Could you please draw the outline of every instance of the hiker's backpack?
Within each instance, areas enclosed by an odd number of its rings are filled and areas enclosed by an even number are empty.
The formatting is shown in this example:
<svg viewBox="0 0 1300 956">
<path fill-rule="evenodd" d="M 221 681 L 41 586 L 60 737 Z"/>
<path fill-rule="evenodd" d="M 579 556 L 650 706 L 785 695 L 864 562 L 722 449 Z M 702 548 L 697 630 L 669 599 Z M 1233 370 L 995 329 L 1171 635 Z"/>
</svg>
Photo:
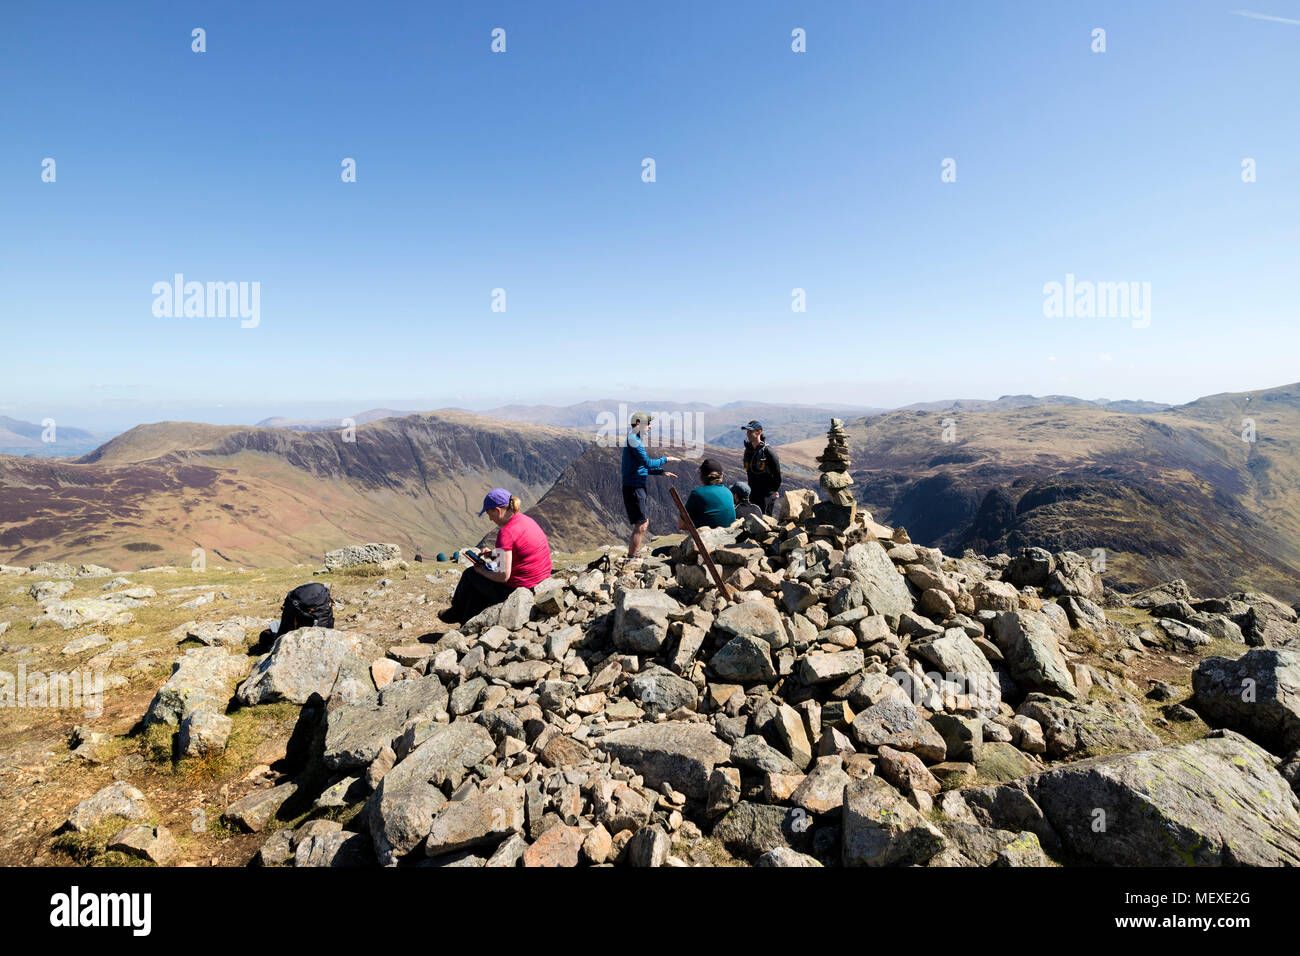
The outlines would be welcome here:
<svg viewBox="0 0 1300 956">
<path fill-rule="evenodd" d="M 307 627 L 334 628 L 333 603 L 329 588 L 322 583 L 312 582 L 300 586 L 289 592 L 282 606 L 282 614 L 277 635 L 281 636 L 296 629 Z"/>
</svg>

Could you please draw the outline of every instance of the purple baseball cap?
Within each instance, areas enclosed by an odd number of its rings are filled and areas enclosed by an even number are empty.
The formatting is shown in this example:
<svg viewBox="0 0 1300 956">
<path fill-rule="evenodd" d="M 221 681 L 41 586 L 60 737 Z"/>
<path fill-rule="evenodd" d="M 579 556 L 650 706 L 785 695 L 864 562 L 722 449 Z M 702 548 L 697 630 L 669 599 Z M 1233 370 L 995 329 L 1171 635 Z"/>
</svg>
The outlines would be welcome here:
<svg viewBox="0 0 1300 956">
<path fill-rule="evenodd" d="M 509 492 L 502 488 L 495 488 L 485 496 L 482 509 L 479 513 L 480 517 L 490 508 L 505 507 L 509 505 L 511 496 Z"/>
</svg>

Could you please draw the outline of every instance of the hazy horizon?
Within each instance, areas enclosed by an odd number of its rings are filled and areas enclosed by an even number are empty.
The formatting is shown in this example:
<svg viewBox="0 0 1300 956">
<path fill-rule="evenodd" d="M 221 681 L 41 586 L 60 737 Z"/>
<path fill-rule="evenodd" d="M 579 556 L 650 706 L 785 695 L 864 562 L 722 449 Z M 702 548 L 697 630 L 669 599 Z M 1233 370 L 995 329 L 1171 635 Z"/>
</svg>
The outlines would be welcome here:
<svg viewBox="0 0 1300 956">
<path fill-rule="evenodd" d="M 458 408 L 470 412 L 482 412 L 511 405 L 564 407 L 589 402 L 622 402 L 651 409 L 656 403 L 699 403 L 720 407 L 730 404 L 772 404 L 891 410 L 918 403 L 958 401 L 992 401 L 1010 395 L 1059 396 L 1091 401 L 1136 401 L 1178 406 L 1214 394 L 1258 391 L 1292 385 L 1294 380 L 1239 389 L 1215 388 L 1197 393 L 1182 401 L 1173 401 L 1142 395 L 1090 396 L 1061 391 L 1047 393 L 1003 392 L 996 394 L 930 394 L 891 404 L 864 402 L 822 401 L 803 395 L 793 402 L 751 396 L 715 395 L 711 398 L 648 392 L 638 398 L 621 398 L 614 394 L 559 396 L 568 400 L 536 401 L 514 400 L 481 400 L 472 405 L 462 401 L 377 399 L 302 401 L 283 404 L 256 403 L 207 405 L 184 403 L 153 408 L 153 414 L 143 407 L 134 413 L 126 407 L 108 408 L 28 407 L 24 415 L 22 406 L 0 405 L 0 415 L 33 423 L 52 416 L 60 426 L 86 429 L 101 433 L 120 433 L 138 425 L 167 421 L 182 421 L 220 425 L 251 426 L 269 418 L 310 419 L 341 418 L 377 409 L 416 413 Z"/>
</svg>

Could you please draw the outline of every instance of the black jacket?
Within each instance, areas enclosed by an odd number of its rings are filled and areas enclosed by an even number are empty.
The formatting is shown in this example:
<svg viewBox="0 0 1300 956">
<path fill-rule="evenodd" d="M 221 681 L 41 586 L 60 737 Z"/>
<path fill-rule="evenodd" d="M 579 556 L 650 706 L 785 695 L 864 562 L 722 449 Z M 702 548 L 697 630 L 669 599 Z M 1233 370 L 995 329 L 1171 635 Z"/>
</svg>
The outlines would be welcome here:
<svg viewBox="0 0 1300 956">
<path fill-rule="evenodd" d="M 747 476 L 747 481 L 751 489 L 751 501 L 760 502 L 768 495 L 779 489 L 782 481 L 778 456 L 772 447 L 764 442 L 756 449 L 746 441 L 744 448 L 744 464 Z"/>
</svg>

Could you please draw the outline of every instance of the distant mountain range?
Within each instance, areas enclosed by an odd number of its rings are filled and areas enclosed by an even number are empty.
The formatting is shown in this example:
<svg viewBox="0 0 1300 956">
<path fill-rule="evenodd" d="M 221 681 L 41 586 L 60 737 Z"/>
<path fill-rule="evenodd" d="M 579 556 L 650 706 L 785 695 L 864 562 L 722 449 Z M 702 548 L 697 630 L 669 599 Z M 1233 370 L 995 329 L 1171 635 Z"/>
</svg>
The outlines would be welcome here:
<svg viewBox="0 0 1300 956">
<path fill-rule="evenodd" d="M 949 401 L 854 416 L 835 406 L 701 406 L 646 402 L 636 406 L 667 415 L 702 412 L 722 439 L 735 439 L 740 422 L 760 416 L 772 434 L 805 435 L 779 447 L 790 487 L 812 487 L 829 417 L 845 418 L 853 457 L 854 493 L 882 522 L 906 525 L 914 540 L 953 551 L 1012 551 L 1026 544 L 1096 553 L 1109 583 L 1126 590 L 1180 575 L 1208 594 L 1251 583 L 1291 600 L 1300 599 L 1300 384 L 1246 393 L 1214 395 L 1181 406 L 1008 395 L 995 401 Z M 627 529 L 618 481 L 618 450 L 594 441 L 602 412 L 617 418 L 618 402 L 592 402 L 571 406 L 518 406 L 492 410 L 493 418 L 450 410 L 415 415 L 379 409 L 356 416 L 355 442 L 339 422 L 287 421 L 283 427 L 161 423 L 136 427 L 77 459 L 0 458 L 0 561 L 16 564 L 63 557 L 123 567 L 189 562 L 193 547 L 246 566 L 318 561 L 325 550 L 359 540 L 387 540 L 429 554 L 473 544 L 492 528 L 476 515 L 484 491 L 499 484 L 517 493 L 560 550 L 575 551 L 626 540 Z M 655 479 L 651 487 L 652 533 L 671 533 L 677 524 L 665 479 Z M 740 477 L 739 449 L 709 440 L 702 450 L 723 460 L 729 481 Z M 674 466 L 683 493 L 695 484 L 695 463 Z"/>
<path fill-rule="evenodd" d="M 56 424 L 52 433 L 54 441 L 46 441 L 42 438 L 52 432 L 44 425 L 20 420 L 0 415 L 0 454 L 20 456 L 47 457 L 75 457 L 93 449 L 107 439 L 108 435 Z"/>
<path fill-rule="evenodd" d="M 476 411 L 458 408 L 438 410 L 457 412 L 494 420 L 568 428 L 596 435 L 611 421 L 626 426 L 626 417 L 637 410 L 660 416 L 660 425 L 684 429 L 692 441 L 702 438 L 705 444 L 740 449 L 745 435 L 739 426 L 754 420 L 763 421 L 769 442 L 779 444 L 795 441 L 823 432 L 830 417 L 857 417 L 877 413 L 884 410 L 863 406 L 782 404 L 735 402 L 719 406 L 709 404 L 655 401 L 627 402 L 618 400 L 585 401 L 567 406 L 517 404 Z M 257 427 L 277 427 L 303 431 L 339 429 L 342 419 L 313 420 L 272 417 L 259 422 Z M 357 425 L 383 419 L 403 417 L 412 413 L 388 409 L 373 409 L 350 416 Z"/>
<path fill-rule="evenodd" d="M 1086 402 L 966 409 L 938 402 L 943 411 L 901 410 L 848 423 L 856 496 L 886 523 L 906 526 L 913 539 L 959 553 L 965 548 L 991 553 L 1032 545 L 1100 553 L 1110 582 L 1135 588 L 1180 575 L 1208 592 L 1220 593 L 1250 583 L 1293 600 L 1300 598 L 1300 384 L 1246 393 L 1215 395 L 1148 413 Z M 782 449 L 785 460 L 811 465 L 823 442 L 812 438 Z"/>
</svg>

